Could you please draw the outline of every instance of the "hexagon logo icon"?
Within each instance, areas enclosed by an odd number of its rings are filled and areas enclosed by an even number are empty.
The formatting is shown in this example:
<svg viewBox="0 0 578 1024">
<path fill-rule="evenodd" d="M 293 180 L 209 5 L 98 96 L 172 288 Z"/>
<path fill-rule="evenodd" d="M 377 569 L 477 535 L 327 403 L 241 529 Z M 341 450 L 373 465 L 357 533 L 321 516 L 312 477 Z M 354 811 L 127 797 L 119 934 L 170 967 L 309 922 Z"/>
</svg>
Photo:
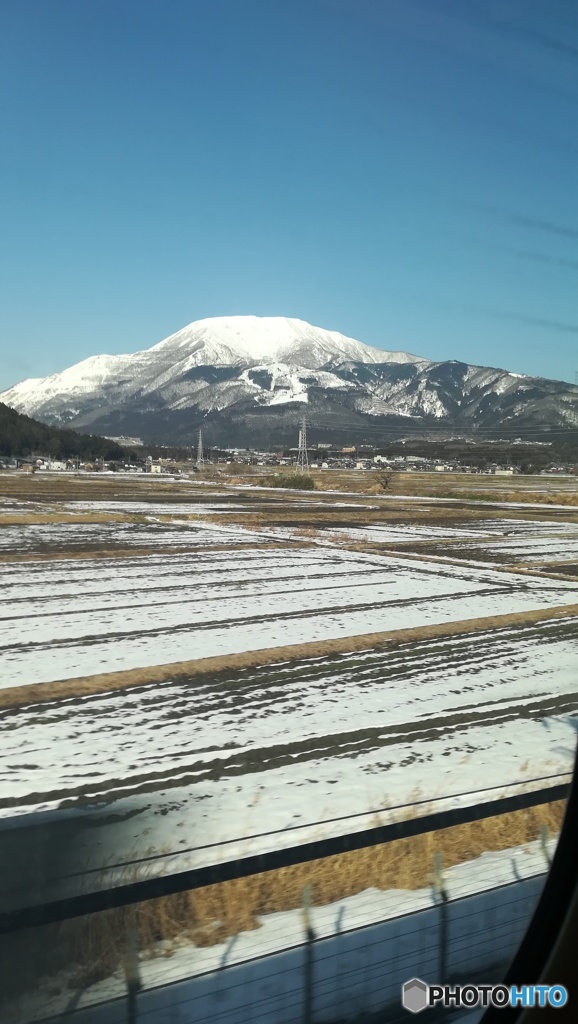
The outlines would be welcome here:
<svg viewBox="0 0 578 1024">
<path fill-rule="evenodd" d="M 402 990 L 402 1004 L 405 1009 L 413 1013 L 419 1013 L 427 1007 L 428 1003 L 428 985 L 420 979 L 414 978 L 404 983 Z"/>
</svg>

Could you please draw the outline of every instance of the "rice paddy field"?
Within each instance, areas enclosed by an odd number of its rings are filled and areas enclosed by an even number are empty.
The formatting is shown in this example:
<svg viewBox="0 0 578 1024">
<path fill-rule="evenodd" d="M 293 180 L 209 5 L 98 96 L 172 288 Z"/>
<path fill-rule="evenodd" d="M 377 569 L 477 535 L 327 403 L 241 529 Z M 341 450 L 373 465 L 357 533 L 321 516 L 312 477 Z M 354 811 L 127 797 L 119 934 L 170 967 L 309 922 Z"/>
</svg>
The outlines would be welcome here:
<svg viewBox="0 0 578 1024">
<path fill-rule="evenodd" d="M 4 839 L 0 862 L 0 896 L 6 908 L 47 895 L 36 883 L 38 838 L 76 850 L 66 875 L 49 879 L 51 896 L 67 893 L 72 873 L 82 886 L 125 878 L 145 863 L 147 873 L 174 871 L 336 834 L 408 814 L 409 804 L 453 806 L 466 794 L 542 784 L 572 771 L 578 718 L 578 580 L 567 569 L 578 561 L 578 508 L 423 497 L 335 492 L 281 493 L 249 485 L 142 479 L 29 478 L 13 473 L 0 476 L 0 816 Z M 354 888 L 318 883 L 329 901 L 368 887 L 360 870 Z M 468 861 L 472 836 L 454 846 L 453 862 Z M 513 829 L 510 845 L 538 836 L 536 821 L 528 833 Z M 507 848 L 508 838 L 486 835 L 487 851 Z M 267 905 L 271 912 L 289 909 L 280 896 Z M 393 874 L 389 886 L 404 887 Z M 19 885 L 10 866 L 18 863 Z"/>
</svg>

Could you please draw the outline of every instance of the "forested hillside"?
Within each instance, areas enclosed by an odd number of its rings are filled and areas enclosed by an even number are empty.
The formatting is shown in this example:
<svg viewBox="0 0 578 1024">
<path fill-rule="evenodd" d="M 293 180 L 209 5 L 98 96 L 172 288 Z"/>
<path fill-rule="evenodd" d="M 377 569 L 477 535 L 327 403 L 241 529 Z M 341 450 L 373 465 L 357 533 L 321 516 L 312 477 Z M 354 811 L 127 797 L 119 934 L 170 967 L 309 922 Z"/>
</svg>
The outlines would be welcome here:
<svg viewBox="0 0 578 1024">
<path fill-rule="evenodd" d="M 121 459 L 125 454 L 122 448 L 116 443 L 96 435 L 79 434 L 72 430 L 50 427 L 16 411 L 0 402 L 0 456 L 18 457 L 34 454 L 50 455 L 57 459 L 61 459 L 78 455 L 83 458 Z"/>
</svg>

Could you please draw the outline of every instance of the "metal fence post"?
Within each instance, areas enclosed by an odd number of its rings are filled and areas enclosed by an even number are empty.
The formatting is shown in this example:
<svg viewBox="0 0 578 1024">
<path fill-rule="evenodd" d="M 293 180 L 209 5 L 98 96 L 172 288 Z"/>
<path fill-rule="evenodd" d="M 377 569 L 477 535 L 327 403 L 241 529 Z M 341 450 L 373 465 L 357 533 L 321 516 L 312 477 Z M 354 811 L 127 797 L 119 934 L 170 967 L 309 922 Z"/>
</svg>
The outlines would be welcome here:
<svg viewBox="0 0 578 1024">
<path fill-rule="evenodd" d="M 126 937 L 126 944 L 124 964 L 124 969 L 127 986 L 127 1024 L 136 1024 L 137 1018 L 137 994 L 141 987 L 138 954 L 138 932 L 134 912 L 132 907 L 127 920 Z"/>
<path fill-rule="evenodd" d="M 312 1024 L 313 1016 L 313 944 L 316 937 L 312 926 L 310 913 L 312 886 L 308 884 L 304 887 L 302 895 L 302 914 L 305 932 L 304 965 L 304 999 L 303 1024 Z"/>
<path fill-rule="evenodd" d="M 544 856 L 547 863 L 550 868 L 551 864 L 551 857 L 549 853 L 547 845 L 549 838 L 549 832 L 547 824 L 541 824 L 541 845 Z"/>
<path fill-rule="evenodd" d="M 448 929 L 447 914 L 447 907 L 448 897 L 443 876 L 441 855 L 437 851 L 434 855 L 434 868 L 433 877 L 434 889 L 440 901 L 440 937 L 439 942 L 440 948 L 439 965 L 438 969 L 439 975 L 439 984 L 445 984 L 447 972 L 447 933 Z"/>
</svg>

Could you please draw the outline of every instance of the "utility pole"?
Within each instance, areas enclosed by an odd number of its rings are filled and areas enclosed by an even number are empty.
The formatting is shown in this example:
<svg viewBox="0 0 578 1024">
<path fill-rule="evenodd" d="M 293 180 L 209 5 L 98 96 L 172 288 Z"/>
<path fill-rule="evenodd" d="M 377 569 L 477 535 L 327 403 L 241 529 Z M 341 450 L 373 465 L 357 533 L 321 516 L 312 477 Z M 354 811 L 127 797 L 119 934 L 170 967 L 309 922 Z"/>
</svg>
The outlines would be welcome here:
<svg viewBox="0 0 578 1024">
<path fill-rule="evenodd" d="M 199 433 L 196 464 L 197 468 L 202 468 L 204 462 L 203 453 L 202 430 L 200 428 Z"/>
<path fill-rule="evenodd" d="M 305 414 L 302 416 L 301 427 L 299 433 L 299 445 L 297 463 L 297 468 L 298 472 L 308 472 L 307 438 L 306 427 L 307 427 Z"/>
</svg>

